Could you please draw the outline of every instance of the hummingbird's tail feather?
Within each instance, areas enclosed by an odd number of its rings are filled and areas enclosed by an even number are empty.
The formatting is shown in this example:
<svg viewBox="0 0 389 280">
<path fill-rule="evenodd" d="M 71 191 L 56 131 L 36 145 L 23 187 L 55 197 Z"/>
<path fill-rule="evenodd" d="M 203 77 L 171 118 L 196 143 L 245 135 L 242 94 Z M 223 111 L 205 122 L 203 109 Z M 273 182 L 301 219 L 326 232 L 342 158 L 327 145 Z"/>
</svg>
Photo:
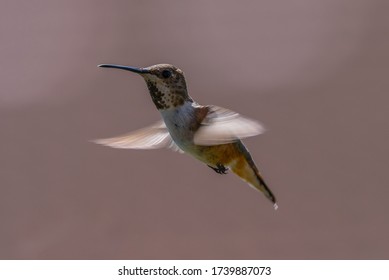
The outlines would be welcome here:
<svg viewBox="0 0 389 280">
<path fill-rule="evenodd" d="M 272 202 L 275 209 L 279 207 L 276 203 L 276 199 L 271 191 L 260 174 L 251 156 L 242 143 L 241 149 L 243 148 L 242 152 L 242 156 L 235 160 L 233 164 L 230 167 L 232 171 L 242 179 L 247 182 L 250 186 L 260 191 Z"/>
</svg>

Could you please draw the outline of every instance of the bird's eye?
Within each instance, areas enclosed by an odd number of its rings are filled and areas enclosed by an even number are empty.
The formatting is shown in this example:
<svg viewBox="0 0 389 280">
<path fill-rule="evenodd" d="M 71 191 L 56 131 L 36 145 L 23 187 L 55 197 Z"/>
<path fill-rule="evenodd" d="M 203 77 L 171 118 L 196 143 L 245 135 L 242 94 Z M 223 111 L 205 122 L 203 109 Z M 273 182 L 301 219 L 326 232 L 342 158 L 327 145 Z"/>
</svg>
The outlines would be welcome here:
<svg viewBox="0 0 389 280">
<path fill-rule="evenodd" d="M 163 70 L 165 71 L 162 71 L 162 75 L 164 78 L 168 78 L 172 75 L 171 71 L 167 70 Z"/>
</svg>

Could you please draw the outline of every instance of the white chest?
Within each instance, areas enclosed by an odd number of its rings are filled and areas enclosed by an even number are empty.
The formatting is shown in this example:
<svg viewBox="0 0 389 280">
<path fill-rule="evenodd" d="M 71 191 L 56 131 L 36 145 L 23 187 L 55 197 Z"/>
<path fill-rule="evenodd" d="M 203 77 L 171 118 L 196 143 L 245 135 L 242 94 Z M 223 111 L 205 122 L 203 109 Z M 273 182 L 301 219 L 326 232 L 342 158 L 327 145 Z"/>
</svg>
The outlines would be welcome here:
<svg viewBox="0 0 389 280">
<path fill-rule="evenodd" d="M 184 104 L 178 107 L 164 110 L 159 110 L 164 120 L 165 124 L 168 129 L 171 136 L 174 141 L 180 148 L 184 149 L 189 144 L 193 143 L 193 132 L 189 128 L 194 121 L 196 121 L 195 112 L 195 107 L 192 106 L 192 102 L 185 102 Z"/>
</svg>

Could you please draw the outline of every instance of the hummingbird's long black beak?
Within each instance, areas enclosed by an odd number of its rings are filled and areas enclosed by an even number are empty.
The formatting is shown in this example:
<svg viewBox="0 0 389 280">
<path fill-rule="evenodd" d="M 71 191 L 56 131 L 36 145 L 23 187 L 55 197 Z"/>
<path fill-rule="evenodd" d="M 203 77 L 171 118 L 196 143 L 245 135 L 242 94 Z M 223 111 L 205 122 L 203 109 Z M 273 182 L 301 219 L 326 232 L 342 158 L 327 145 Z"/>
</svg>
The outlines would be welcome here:
<svg viewBox="0 0 389 280">
<path fill-rule="evenodd" d="M 111 64 L 101 64 L 97 66 L 100 67 L 109 68 L 113 68 L 125 70 L 141 74 L 146 74 L 150 72 L 149 70 L 143 68 L 139 68 L 128 66 L 119 65 Z"/>
</svg>

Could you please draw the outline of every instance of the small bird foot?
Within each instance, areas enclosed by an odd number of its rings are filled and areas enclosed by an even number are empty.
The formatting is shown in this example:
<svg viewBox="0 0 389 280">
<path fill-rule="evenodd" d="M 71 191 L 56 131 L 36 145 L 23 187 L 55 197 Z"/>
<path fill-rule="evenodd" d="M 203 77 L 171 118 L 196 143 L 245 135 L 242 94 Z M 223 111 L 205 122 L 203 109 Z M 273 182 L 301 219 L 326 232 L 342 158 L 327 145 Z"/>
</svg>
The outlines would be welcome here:
<svg viewBox="0 0 389 280">
<path fill-rule="evenodd" d="M 211 169 L 213 169 L 216 173 L 221 174 L 227 174 L 227 172 L 228 168 L 227 168 L 221 164 L 217 164 L 216 167 L 215 167 L 208 165 Z"/>
</svg>

